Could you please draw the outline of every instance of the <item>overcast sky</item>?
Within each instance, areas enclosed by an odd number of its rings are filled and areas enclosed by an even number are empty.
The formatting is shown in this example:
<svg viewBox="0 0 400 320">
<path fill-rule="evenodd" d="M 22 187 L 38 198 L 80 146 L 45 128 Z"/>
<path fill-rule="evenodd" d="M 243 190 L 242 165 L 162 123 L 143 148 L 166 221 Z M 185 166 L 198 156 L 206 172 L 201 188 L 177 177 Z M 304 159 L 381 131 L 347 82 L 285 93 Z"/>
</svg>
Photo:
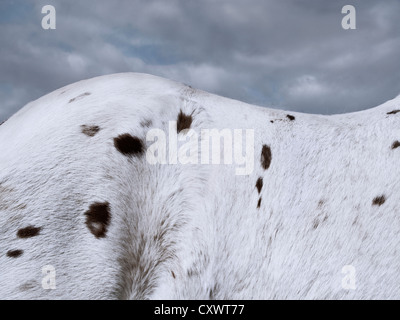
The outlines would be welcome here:
<svg viewBox="0 0 400 320">
<path fill-rule="evenodd" d="M 67 84 L 95 76 L 119 72 L 143 72 L 174 79 L 217 94 L 264 106 L 311 113 L 334 114 L 371 108 L 400 94 L 400 0 L 373 1 L 363 0 L 354 1 L 286 0 L 67 0 L 0 0 L 0 121 L 4 120 L 28 102 Z M 346 3 L 356 7 L 356 30 L 343 30 L 341 23 L 343 16 L 341 9 Z M 49 4 L 56 8 L 56 30 L 42 30 L 42 7 Z"/>
</svg>

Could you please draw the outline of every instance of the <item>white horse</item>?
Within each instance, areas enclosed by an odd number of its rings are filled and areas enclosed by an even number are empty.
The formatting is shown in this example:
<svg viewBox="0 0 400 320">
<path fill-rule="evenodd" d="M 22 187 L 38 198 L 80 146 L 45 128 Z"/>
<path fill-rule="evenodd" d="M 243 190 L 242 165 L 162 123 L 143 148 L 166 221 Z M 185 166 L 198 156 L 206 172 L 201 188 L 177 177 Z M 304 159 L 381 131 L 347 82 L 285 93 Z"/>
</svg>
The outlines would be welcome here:
<svg viewBox="0 0 400 320">
<path fill-rule="evenodd" d="M 0 126 L 0 299 L 360 299 L 400 299 L 400 130 L 400 96 L 367 111 L 331 116 L 303 114 L 258 107 L 214 95 L 168 80 L 144 74 L 124 73 L 86 80 L 64 87 L 28 104 Z M 205 129 L 219 133 L 224 138 L 211 153 L 206 147 Z"/>
</svg>

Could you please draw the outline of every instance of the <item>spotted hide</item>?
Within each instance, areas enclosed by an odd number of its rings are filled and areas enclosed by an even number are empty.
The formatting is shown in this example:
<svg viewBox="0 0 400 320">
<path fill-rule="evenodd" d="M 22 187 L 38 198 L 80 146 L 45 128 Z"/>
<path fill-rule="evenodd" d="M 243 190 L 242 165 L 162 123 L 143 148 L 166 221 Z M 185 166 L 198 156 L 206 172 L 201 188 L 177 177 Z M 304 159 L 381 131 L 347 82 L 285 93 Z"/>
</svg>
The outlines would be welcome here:
<svg viewBox="0 0 400 320">
<path fill-rule="evenodd" d="M 367 111 L 331 116 L 304 114 L 254 106 L 207 93 L 176 82 L 144 74 L 123 73 L 90 79 L 64 87 L 28 104 L 0 126 L 0 299 L 400 299 L 400 293 L 400 147 L 400 96 Z M 249 155 L 253 165 L 247 174 L 237 174 L 238 163 L 227 163 L 230 139 L 222 135 L 217 148 L 219 158 L 213 163 L 196 162 L 205 150 L 197 148 L 190 158 L 180 147 L 200 145 L 204 142 L 203 129 L 214 129 L 220 132 L 253 132 L 252 148 L 239 150 Z M 167 154 L 163 161 L 149 161 L 155 142 L 167 144 L 154 156 Z M 177 152 L 183 151 L 187 161 L 174 161 Z M 166 132 L 165 138 L 154 139 L 154 132 Z"/>
</svg>

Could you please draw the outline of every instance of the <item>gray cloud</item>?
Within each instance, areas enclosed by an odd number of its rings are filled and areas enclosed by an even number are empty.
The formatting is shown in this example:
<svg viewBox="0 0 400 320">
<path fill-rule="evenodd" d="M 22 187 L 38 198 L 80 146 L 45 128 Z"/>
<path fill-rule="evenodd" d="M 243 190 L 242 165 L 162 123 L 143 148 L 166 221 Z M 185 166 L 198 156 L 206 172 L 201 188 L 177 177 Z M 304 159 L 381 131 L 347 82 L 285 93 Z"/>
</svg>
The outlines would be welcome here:
<svg viewBox="0 0 400 320">
<path fill-rule="evenodd" d="M 73 1 L 39 0 L 33 2 L 4 0 L 0 6 L 0 37 L 2 44 L 0 48 L 0 97 L 3 101 L 0 111 L 0 120 L 6 118 L 29 101 L 62 86 L 78 80 L 108 73 L 132 71 L 151 73 L 184 82 L 205 90 L 251 103 L 297 111 L 328 114 L 347 112 L 370 108 L 396 96 L 400 91 L 400 65 L 398 61 L 400 50 L 400 29 L 398 23 L 400 12 L 400 2 L 393 0 L 382 2 L 360 0 L 351 2 L 357 9 L 357 30 L 345 30 L 341 29 L 341 9 L 348 1 L 290 0 L 286 1 L 244 0 L 195 1 L 131 0 L 108 1 L 104 0 Z M 47 31 L 41 29 L 41 6 L 53 4 L 57 11 L 57 30 Z"/>
</svg>

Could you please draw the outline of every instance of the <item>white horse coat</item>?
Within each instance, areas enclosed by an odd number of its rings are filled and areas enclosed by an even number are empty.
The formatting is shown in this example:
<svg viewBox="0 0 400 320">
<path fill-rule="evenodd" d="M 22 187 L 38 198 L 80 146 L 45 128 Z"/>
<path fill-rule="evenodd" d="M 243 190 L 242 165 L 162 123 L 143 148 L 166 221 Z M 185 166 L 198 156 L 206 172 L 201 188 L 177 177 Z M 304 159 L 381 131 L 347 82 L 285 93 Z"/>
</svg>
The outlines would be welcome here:
<svg viewBox="0 0 400 320">
<path fill-rule="evenodd" d="M 332 116 L 312 115 L 258 107 L 210 94 L 175 82 L 144 74 L 125 73 L 85 80 L 62 88 L 28 104 L 0 126 L 0 299 L 347 299 L 400 299 L 400 141 L 400 96 L 367 111 Z M 223 151 L 229 151 L 229 137 L 220 141 L 221 164 L 171 162 L 170 153 L 173 148 L 167 134 L 179 137 L 176 147 L 197 145 L 200 158 L 203 128 L 235 133 L 235 129 L 254 133 L 254 139 L 244 140 L 242 154 L 250 150 L 249 172 L 237 175 L 238 164 L 224 164 Z M 166 163 L 150 163 L 149 151 L 156 142 L 148 132 L 166 132 L 166 140 Z"/>
</svg>

